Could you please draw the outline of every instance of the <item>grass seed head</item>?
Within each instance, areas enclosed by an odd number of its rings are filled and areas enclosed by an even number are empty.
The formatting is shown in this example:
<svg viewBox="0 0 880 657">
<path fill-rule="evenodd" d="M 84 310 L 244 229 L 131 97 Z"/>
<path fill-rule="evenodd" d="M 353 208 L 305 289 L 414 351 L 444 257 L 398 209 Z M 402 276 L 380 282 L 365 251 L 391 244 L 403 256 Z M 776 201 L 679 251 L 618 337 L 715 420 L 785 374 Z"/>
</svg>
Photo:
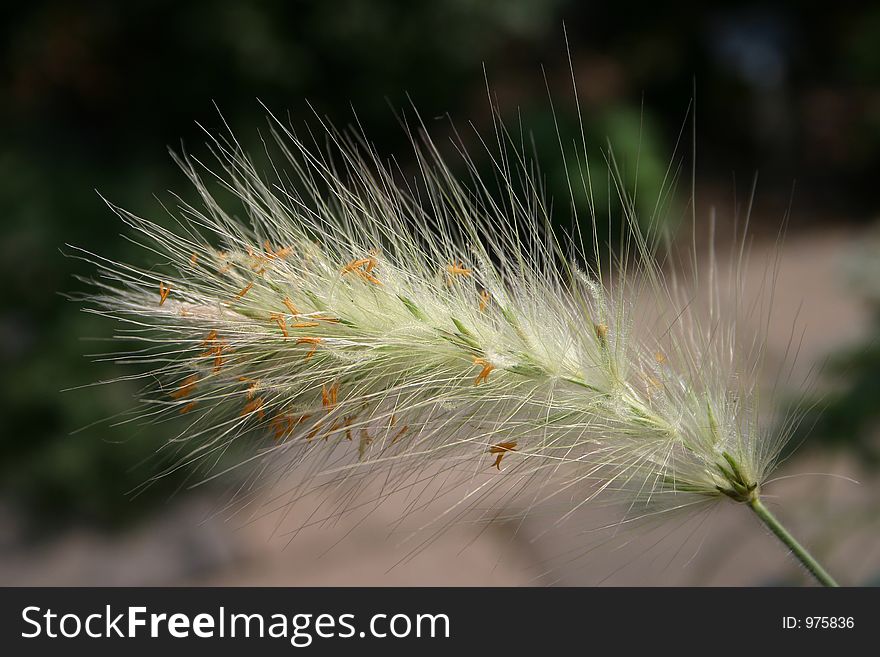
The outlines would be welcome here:
<svg viewBox="0 0 880 657">
<path fill-rule="evenodd" d="M 549 211 L 528 156 L 517 148 L 518 138 L 498 127 L 493 190 L 465 154 L 470 176 L 458 177 L 429 136 L 413 137 L 418 174 L 411 180 L 383 161 L 362 139 L 326 128 L 327 151 L 309 144 L 273 116 L 270 121 L 276 154 L 271 176 L 263 174 L 232 137 L 211 136 L 215 166 L 184 158 L 178 160 L 200 196 L 200 206 L 179 202 L 177 233 L 111 205 L 166 266 L 141 268 L 80 251 L 99 270 L 88 307 L 119 322 L 127 339 L 141 340 L 144 348 L 123 357 L 149 365 L 143 379 L 152 383 L 145 414 L 155 419 L 184 412 L 189 423 L 170 443 L 182 462 L 212 469 L 232 445 L 244 445 L 244 463 L 258 463 L 261 478 L 307 463 L 314 477 L 338 481 L 382 473 L 387 486 L 401 485 L 433 469 L 453 473 L 444 482 L 491 488 L 504 482 L 531 480 L 536 486 L 507 486 L 508 499 L 531 489 L 530 499 L 559 499 L 573 511 L 602 494 L 621 494 L 631 507 L 671 508 L 721 499 L 749 500 L 770 472 L 783 440 L 760 429 L 755 372 L 764 351 L 759 346 L 742 349 L 736 314 L 723 315 L 724 299 L 713 276 L 671 276 L 673 252 L 660 250 L 658 236 L 643 233 L 630 210 L 623 213 L 628 232 L 619 259 L 596 263 L 602 251 L 596 238 L 563 246 L 546 224 Z M 711 308 L 702 316 L 692 301 L 709 279 Z M 572 181 L 589 191 L 586 163 Z M 208 190 L 214 180 L 238 207 Z"/>
</svg>

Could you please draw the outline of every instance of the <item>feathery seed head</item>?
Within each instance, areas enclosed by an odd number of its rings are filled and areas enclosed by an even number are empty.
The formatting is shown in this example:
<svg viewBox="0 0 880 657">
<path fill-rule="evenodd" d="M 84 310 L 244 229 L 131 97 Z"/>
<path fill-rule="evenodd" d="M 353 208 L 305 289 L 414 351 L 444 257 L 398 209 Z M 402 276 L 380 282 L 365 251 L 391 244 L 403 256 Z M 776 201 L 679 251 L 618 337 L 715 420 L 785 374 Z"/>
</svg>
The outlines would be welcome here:
<svg viewBox="0 0 880 657">
<path fill-rule="evenodd" d="M 540 497 L 563 500 L 574 510 L 602 493 L 620 493 L 634 505 L 671 508 L 713 499 L 750 500 L 772 467 L 783 440 L 764 434 L 758 425 L 755 375 L 762 348 L 740 349 L 736 318 L 722 317 L 720 295 L 714 289 L 707 319 L 693 307 L 694 287 L 669 275 L 670 262 L 660 262 L 656 238 L 642 234 L 634 216 L 626 214 L 630 237 L 610 274 L 583 254 L 599 255 L 599 245 L 562 247 L 547 225 L 548 208 L 535 180 L 532 164 L 505 129 L 499 127 L 494 192 L 464 156 L 473 178 L 467 185 L 455 174 L 427 135 L 415 149 L 419 173 L 410 180 L 386 164 L 362 141 L 327 129 L 328 153 L 307 145 L 293 131 L 272 117 L 272 134 L 284 160 L 265 177 L 233 138 L 211 137 L 218 170 L 189 159 L 178 160 L 201 197 L 201 208 L 179 201 L 178 232 L 111 206 L 166 264 L 160 271 L 113 262 L 80 250 L 99 270 L 91 310 L 116 319 L 144 348 L 125 357 L 151 366 L 147 381 L 158 381 L 144 413 L 156 419 L 183 412 L 190 422 L 173 443 L 183 462 L 212 468 L 229 447 L 257 435 L 267 440 L 248 445 L 263 477 L 309 462 L 316 476 L 345 478 L 380 473 L 401 486 L 415 473 L 442 466 L 487 490 L 504 480 L 554 482 L 537 488 Z M 212 178 L 241 205 L 246 220 L 212 194 L 204 178 Z M 655 306 L 649 313 L 638 310 L 636 300 L 648 298 Z M 586 162 L 579 183 L 589 190 Z M 513 496 L 528 488 L 508 486 Z"/>
</svg>

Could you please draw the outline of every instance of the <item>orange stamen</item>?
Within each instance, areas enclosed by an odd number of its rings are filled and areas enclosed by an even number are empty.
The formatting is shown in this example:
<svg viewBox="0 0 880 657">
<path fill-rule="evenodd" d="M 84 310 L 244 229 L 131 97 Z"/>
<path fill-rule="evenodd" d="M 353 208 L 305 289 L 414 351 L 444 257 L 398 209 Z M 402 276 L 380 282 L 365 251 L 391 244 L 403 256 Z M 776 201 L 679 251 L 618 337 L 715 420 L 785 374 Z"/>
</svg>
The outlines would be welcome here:
<svg viewBox="0 0 880 657">
<path fill-rule="evenodd" d="M 293 251 L 292 247 L 286 247 L 278 249 L 274 249 L 268 239 L 263 244 L 267 259 L 273 259 L 277 258 L 284 259 Z"/>
<path fill-rule="evenodd" d="M 482 290 L 480 298 L 479 311 L 482 312 L 486 309 L 489 303 L 491 297 L 489 292 L 486 290 Z"/>
<path fill-rule="evenodd" d="M 187 396 L 195 390 L 199 377 L 197 374 L 193 374 L 182 381 L 181 385 L 172 393 L 169 395 L 174 399 L 181 399 Z"/>
<path fill-rule="evenodd" d="M 472 275 L 472 270 L 465 267 L 462 263 L 454 262 L 447 265 L 446 269 L 448 280 L 448 284 L 452 282 L 456 276 L 467 277 Z"/>
<path fill-rule="evenodd" d="M 244 297 L 250 290 L 254 284 L 250 281 L 243 289 L 237 293 L 236 298 L 236 299 L 240 299 Z"/>
<path fill-rule="evenodd" d="M 264 419 L 265 414 L 262 408 L 264 405 L 264 400 L 261 396 L 249 402 L 244 406 L 240 416 L 244 417 L 251 414 L 256 413 L 259 419 Z"/>
<path fill-rule="evenodd" d="M 322 404 L 324 408 L 330 410 L 336 405 L 338 393 L 338 382 L 334 382 L 328 389 L 326 385 L 322 385 Z"/>
<path fill-rule="evenodd" d="M 372 255 L 366 258 L 355 259 L 347 264 L 342 268 L 341 273 L 355 273 L 364 280 L 379 286 L 384 285 L 374 275 L 370 273 L 377 265 L 379 261 Z"/>
<path fill-rule="evenodd" d="M 342 268 L 341 273 L 348 273 L 369 266 L 372 259 L 370 258 L 362 258 L 353 260 L 347 264 Z M 372 266 L 371 265 L 367 271 L 371 270 Z"/>
<path fill-rule="evenodd" d="M 257 380 L 244 376 L 240 376 L 238 381 L 250 383 L 247 393 L 247 399 L 252 399 L 253 398 L 259 383 Z"/>
<path fill-rule="evenodd" d="M 283 302 L 293 315 L 299 315 L 300 312 L 293 303 L 289 297 L 285 297 Z"/>
<path fill-rule="evenodd" d="M 409 429 L 408 425 L 405 425 L 395 434 L 391 441 L 392 446 L 394 444 L 407 433 Z"/>
<path fill-rule="evenodd" d="M 270 423 L 270 427 L 273 429 L 275 436 L 275 441 L 279 440 L 284 436 L 292 432 L 294 426 L 294 420 L 292 416 L 285 414 L 277 414 Z"/>
<path fill-rule="evenodd" d="M 474 382 L 475 386 L 488 381 L 489 374 L 496 368 L 489 361 L 483 358 L 474 358 L 473 364 L 482 366 L 482 370 L 476 378 Z"/>
<path fill-rule="evenodd" d="M 283 314 L 279 313 L 272 313 L 268 316 L 277 323 L 285 338 L 289 337 L 286 323 L 286 319 Z"/>
<path fill-rule="evenodd" d="M 310 417 L 310 414 L 305 414 L 295 417 L 292 414 L 280 413 L 275 416 L 270 424 L 274 431 L 276 441 L 285 436 L 293 433 L 296 427 Z"/>
<path fill-rule="evenodd" d="M 356 273 L 364 280 L 378 286 L 383 286 L 383 283 L 376 278 L 376 277 L 369 273 L 369 270 L 357 270 Z"/>
<path fill-rule="evenodd" d="M 222 340 L 215 340 L 212 347 L 211 345 L 203 354 L 205 356 L 220 356 L 224 350 L 227 346 L 226 342 Z"/>
<path fill-rule="evenodd" d="M 303 337 L 297 339 L 295 345 L 304 344 L 309 344 L 313 345 L 312 349 L 306 354 L 305 359 L 307 361 L 313 356 L 317 349 L 317 346 L 323 341 L 322 338 L 314 337 Z"/>
<path fill-rule="evenodd" d="M 286 435 L 292 434 L 297 426 L 309 418 L 312 414 L 303 414 L 298 417 L 288 414 L 279 414 L 271 421 L 274 428 L 276 441 Z"/>
<path fill-rule="evenodd" d="M 197 405 L 197 401 L 191 401 L 185 405 L 179 410 L 180 414 L 184 414 L 188 413 L 194 409 Z"/>
<path fill-rule="evenodd" d="M 172 290 L 172 288 L 170 284 L 166 286 L 163 282 L 160 282 L 159 291 L 160 295 L 160 299 L 159 306 L 163 305 Z"/>
<path fill-rule="evenodd" d="M 488 453 L 497 455 L 495 460 L 492 466 L 500 471 L 500 464 L 503 457 L 509 452 L 516 451 L 517 442 L 502 442 L 491 446 Z"/>
<path fill-rule="evenodd" d="M 214 356 L 214 363 L 213 372 L 218 373 L 222 367 L 225 361 L 222 355 L 223 350 L 227 348 L 227 343 L 223 340 L 218 338 L 217 330 L 212 330 L 201 344 L 209 348 L 201 355 L 206 356 Z"/>
<path fill-rule="evenodd" d="M 308 434 L 306 437 L 306 441 L 309 442 L 321 431 L 323 427 L 321 422 L 318 422 L 312 430 Z"/>
</svg>

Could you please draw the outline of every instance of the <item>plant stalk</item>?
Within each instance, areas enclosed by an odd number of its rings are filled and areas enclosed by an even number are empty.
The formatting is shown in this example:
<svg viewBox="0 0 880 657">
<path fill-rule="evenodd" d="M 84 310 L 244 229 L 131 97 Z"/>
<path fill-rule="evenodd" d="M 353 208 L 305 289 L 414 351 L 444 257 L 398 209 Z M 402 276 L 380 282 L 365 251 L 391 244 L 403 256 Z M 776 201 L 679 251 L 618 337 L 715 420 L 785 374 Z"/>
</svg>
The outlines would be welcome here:
<svg viewBox="0 0 880 657">
<path fill-rule="evenodd" d="M 785 528 L 774 515 L 770 512 L 757 495 L 753 495 L 749 500 L 747 504 L 764 524 L 773 532 L 780 541 L 786 545 L 803 565 L 815 578 L 818 582 L 827 587 L 838 587 L 839 585 L 834 579 L 823 567 Z"/>
</svg>

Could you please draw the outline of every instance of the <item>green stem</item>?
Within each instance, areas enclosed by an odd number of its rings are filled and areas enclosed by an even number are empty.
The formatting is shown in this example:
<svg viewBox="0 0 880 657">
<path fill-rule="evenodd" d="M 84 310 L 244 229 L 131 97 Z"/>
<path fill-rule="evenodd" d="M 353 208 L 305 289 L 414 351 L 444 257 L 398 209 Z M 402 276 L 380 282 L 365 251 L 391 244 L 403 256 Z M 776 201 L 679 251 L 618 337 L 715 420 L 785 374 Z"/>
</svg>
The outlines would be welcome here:
<svg viewBox="0 0 880 657">
<path fill-rule="evenodd" d="M 756 494 L 747 503 L 759 518 L 792 552 L 809 572 L 815 577 L 818 582 L 827 587 L 835 587 L 839 586 L 833 578 L 815 559 L 782 525 L 774 515 L 770 512 Z"/>
</svg>

